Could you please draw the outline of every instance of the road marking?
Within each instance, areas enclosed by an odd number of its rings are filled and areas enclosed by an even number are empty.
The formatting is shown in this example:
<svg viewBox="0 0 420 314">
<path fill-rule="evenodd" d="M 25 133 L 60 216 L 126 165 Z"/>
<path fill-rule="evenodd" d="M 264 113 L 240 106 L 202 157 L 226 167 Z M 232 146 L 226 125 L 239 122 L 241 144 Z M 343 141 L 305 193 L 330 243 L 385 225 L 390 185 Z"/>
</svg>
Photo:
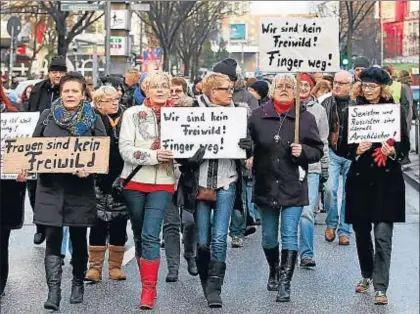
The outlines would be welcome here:
<svg viewBox="0 0 420 314">
<path fill-rule="evenodd" d="M 123 261 L 122 266 L 124 266 L 128 263 L 133 259 L 135 258 L 135 248 L 133 245 L 129 250 L 125 251 Z"/>
</svg>

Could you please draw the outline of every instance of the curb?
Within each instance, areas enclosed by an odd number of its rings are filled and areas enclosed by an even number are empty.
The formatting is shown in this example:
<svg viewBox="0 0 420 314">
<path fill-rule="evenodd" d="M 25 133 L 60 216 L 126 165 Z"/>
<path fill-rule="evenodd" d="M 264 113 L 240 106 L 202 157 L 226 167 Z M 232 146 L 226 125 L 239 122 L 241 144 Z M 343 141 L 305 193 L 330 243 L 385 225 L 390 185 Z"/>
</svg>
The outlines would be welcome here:
<svg viewBox="0 0 420 314">
<path fill-rule="evenodd" d="M 409 175 L 405 172 L 403 170 L 403 176 L 405 181 L 413 188 L 418 192 L 420 192 L 420 183 L 415 179 Z"/>
</svg>

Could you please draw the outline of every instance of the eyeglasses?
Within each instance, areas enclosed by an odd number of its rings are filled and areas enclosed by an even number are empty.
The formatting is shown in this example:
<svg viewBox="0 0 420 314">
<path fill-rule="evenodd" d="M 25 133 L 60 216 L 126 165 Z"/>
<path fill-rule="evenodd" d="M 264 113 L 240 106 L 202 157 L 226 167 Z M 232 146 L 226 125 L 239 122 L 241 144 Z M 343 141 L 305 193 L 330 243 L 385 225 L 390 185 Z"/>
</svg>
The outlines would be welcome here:
<svg viewBox="0 0 420 314">
<path fill-rule="evenodd" d="M 370 84 L 362 83 L 362 89 L 371 90 L 373 90 L 379 87 L 380 87 L 380 85 L 374 84 Z"/>
<path fill-rule="evenodd" d="M 343 82 L 337 81 L 333 81 L 333 85 L 344 86 L 350 84 L 350 82 Z"/>
<path fill-rule="evenodd" d="M 179 95 L 183 93 L 183 90 L 181 89 L 171 89 L 171 94 L 175 94 Z"/>
<path fill-rule="evenodd" d="M 294 89 L 293 85 L 289 84 L 280 84 L 276 86 L 275 89 L 281 91 L 279 90 L 283 90 L 292 91 Z"/>
<path fill-rule="evenodd" d="M 233 87 L 218 87 L 220 88 L 215 88 L 215 90 L 228 91 L 226 92 L 233 93 L 234 89 Z"/>
</svg>

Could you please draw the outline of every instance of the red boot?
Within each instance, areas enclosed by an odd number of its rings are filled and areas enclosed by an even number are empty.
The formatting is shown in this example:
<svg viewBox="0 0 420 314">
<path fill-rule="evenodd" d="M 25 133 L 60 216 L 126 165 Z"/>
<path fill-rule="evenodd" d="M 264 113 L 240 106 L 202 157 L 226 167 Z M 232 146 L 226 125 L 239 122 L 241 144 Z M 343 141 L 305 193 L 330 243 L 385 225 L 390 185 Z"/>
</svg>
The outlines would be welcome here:
<svg viewBox="0 0 420 314">
<path fill-rule="evenodd" d="M 157 293 L 156 288 L 158 277 L 158 273 L 160 262 L 160 258 L 152 261 L 148 261 L 142 258 L 137 258 L 138 263 L 139 267 L 141 280 L 142 284 L 142 290 L 140 302 L 140 309 L 153 309 L 154 307 L 155 300 Z"/>
</svg>

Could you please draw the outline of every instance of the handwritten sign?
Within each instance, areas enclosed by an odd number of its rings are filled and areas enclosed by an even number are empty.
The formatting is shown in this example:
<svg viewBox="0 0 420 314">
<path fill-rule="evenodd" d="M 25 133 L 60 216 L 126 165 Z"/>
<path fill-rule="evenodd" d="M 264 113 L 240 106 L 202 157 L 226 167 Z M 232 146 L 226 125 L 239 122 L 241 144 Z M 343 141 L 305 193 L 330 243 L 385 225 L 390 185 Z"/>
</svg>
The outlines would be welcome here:
<svg viewBox="0 0 420 314">
<path fill-rule="evenodd" d="M 4 170 L 5 173 L 16 174 L 24 169 L 31 173 L 72 173 L 79 169 L 84 169 L 89 173 L 107 173 L 108 169 L 110 142 L 109 137 L 59 137 L 55 138 L 10 139 L 5 141 Z"/>
<path fill-rule="evenodd" d="M 339 22 L 337 18 L 262 18 L 259 31 L 260 67 L 261 71 L 270 72 L 333 72 L 340 70 L 339 59 Z"/>
<path fill-rule="evenodd" d="M 9 139 L 22 138 L 31 138 L 35 128 L 40 114 L 39 112 L 27 112 L 23 113 L 15 112 L 6 112 L 1 114 L 1 179 L 15 180 L 18 175 L 9 174 L 5 174 L 3 170 L 4 159 L 4 151 L 5 141 Z M 36 175 L 29 178 L 31 179 L 35 179 Z"/>
<path fill-rule="evenodd" d="M 365 141 L 376 143 L 384 142 L 390 138 L 394 138 L 398 143 L 401 139 L 400 104 L 378 104 L 376 105 L 349 106 L 348 127 L 348 143 L 358 143 Z"/>
<path fill-rule="evenodd" d="M 238 147 L 238 143 L 240 139 L 246 137 L 247 131 L 247 112 L 246 108 L 223 108 L 162 108 L 161 133 L 161 148 L 173 151 L 175 158 L 187 158 L 192 157 L 201 146 L 206 147 L 205 159 L 221 159 L 225 158 L 234 159 L 246 159 L 246 152 Z"/>
</svg>

